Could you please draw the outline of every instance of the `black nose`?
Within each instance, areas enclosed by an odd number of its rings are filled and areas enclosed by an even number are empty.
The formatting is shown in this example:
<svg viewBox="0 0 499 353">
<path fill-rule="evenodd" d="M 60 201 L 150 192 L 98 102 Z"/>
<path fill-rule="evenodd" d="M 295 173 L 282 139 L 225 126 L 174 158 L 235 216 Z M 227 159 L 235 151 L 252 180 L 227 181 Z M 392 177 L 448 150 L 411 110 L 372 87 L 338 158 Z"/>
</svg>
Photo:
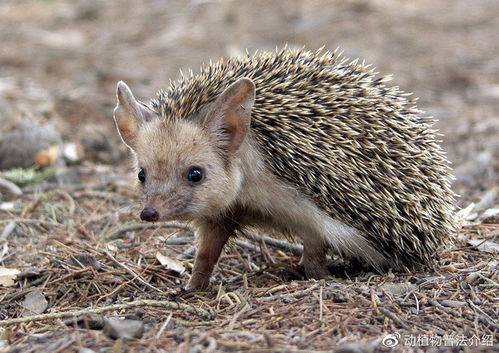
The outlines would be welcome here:
<svg viewBox="0 0 499 353">
<path fill-rule="evenodd" d="M 151 222 L 158 221 L 159 217 L 159 215 L 156 209 L 152 207 L 148 207 L 144 209 L 143 209 L 140 215 L 141 220 Z"/>
</svg>

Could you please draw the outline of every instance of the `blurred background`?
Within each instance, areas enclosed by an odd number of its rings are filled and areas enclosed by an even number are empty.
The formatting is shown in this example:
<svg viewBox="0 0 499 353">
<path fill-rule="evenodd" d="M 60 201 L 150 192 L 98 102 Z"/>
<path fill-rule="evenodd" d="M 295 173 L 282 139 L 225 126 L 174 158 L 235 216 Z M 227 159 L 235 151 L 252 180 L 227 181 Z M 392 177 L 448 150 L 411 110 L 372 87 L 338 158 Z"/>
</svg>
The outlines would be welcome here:
<svg viewBox="0 0 499 353">
<path fill-rule="evenodd" d="M 314 50 L 322 46 L 331 51 L 339 46 L 347 57 L 363 59 L 383 75 L 393 74 L 393 84 L 419 97 L 419 108 L 439 120 L 437 126 L 444 135 L 443 144 L 455 169 L 456 179 L 454 187 L 462 196 L 460 204 L 475 199 L 498 184 L 499 151 L 499 0 L 421 0 L 417 1 L 383 0 L 324 1 L 312 0 L 247 1 L 243 0 L 169 0 L 132 1 L 78 0 L 1 0 L 0 8 L 0 157 L 23 154 L 12 147 L 26 148 L 28 142 L 19 143 L 19 133 L 12 135 L 21 120 L 29 119 L 43 125 L 48 124 L 58 143 L 71 144 L 73 151 L 67 162 L 82 165 L 110 164 L 125 174 L 129 172 L 126 149 L 121 144 L 112 119 L 112 111 L 115 104 L 115 87 L 118 80 L 126 81 L 140 100 L 147 101 L 179 75 L 179 69 L 196 71 L 202 63 L 254 50 L 273 50 L 287 45 Z M 29 124 L 21 135 L 28 135 L 36 128 Z"/>
</svg>

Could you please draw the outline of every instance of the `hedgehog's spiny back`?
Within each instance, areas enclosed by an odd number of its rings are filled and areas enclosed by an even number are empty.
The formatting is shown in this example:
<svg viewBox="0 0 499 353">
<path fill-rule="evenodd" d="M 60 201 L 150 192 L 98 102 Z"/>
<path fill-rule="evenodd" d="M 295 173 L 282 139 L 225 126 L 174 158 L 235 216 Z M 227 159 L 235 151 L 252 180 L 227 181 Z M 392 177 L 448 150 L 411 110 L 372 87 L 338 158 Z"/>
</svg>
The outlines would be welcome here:
<svg viewBox="0 0 499 353">
<path fill-rule="evenodd" d="M 435 254 L 435 250 L 453 230 L 453 207 L 454 195 L 450 189 L 448 163 L 441 149 L 435 141 L 435 131 L 431 129 L 431 120 L 421 117 L 419 112 L 398 88 L 386 88 L 382 78 L 378 78 L 364 66 L 340 58 L 334 53 L 315 53 L 285 49 L 277 53 L 265 53 L 222 61 L 203 68 L 199 75 L 183 79 L 169 88 L 167 92 L 160 92 L 157 100 L 153 101 L 153 107 L 166 120 L 183 119 L 213 100 L 229 85 L 241 77 L 250 77 L 254 82 L 257 89 L 251 124 L 253 134 L 272 171 L 311 197 L 317 205 L 333 217 L 362 231 L 381 251 L 401 265 L 427 264 Z"/>
</svg>

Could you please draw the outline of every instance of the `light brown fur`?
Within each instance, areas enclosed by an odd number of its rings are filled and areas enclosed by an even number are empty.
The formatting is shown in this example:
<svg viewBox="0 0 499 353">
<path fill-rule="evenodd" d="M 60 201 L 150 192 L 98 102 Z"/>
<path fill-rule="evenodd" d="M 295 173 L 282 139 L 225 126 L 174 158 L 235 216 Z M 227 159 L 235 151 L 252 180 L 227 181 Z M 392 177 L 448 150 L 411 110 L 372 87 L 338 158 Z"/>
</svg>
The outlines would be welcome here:
<svg viewBox="0 0 499 353">
<path fill-rule="evenodd" d="M 186 289 L 193 290 L 206 288 L 209 283 L 209 278 L 225 244 L 235 230 L 250 226 L 282 233 L 301 240 L 304 246 L 302 261 L 307 277 L 321 278 L 327 275 L 326 254 L 329 249 L 348 256 L 363 257 L 375 267 L 389 262 L 355 229 L 331 218 L 317 207 L 314 202 L 290 184 L 278 179 L 267 167 L 252 134 L 248 131 L 251 107 L 254 101 L 254 87 L 250 80 L 242 79 L 233 84 L 214 102 L 203 109 L 195 118 L 172 121 L 166 121 L 154 116 L 136 101 L 126 85 L 118 84 L 118 105 L 115 111 L 117 125 L 124 142 L 132 149 L 138 168 L 144 169 L 147 179 L 143 186 L 144 201 L 145 207 L 156 209 L 161 220 L 182 219 L 192 221 L 197 230 L 198 248 L 192 277 Z M 201 183 L 194 185 L 185 178 L 191 166 L 201 166 L 207 174 Z"/>
</svg>

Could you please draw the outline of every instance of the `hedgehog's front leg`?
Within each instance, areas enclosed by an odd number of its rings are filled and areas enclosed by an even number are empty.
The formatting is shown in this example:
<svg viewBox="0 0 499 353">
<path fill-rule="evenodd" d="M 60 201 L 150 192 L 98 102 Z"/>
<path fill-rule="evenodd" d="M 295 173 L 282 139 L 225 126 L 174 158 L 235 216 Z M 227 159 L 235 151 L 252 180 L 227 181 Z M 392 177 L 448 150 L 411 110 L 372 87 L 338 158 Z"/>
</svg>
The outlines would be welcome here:
<svg viewBox="0 0 499 353">
<path fill-rule="evenodd" d="M 187 291 L 194 291 L 207 289 L 210 283 L 210 279 L 213 269 L 219 258 L 222 250 L 228 239 L 234 232 L 234 228 L 229 222 L 217 221 L 218 222 L 212 221 L 204 221 L 198 224 L 197 233 L 196 232 L 198 244 L 194 265 L 191 278 L 186 288 Z"/>
</svg>

